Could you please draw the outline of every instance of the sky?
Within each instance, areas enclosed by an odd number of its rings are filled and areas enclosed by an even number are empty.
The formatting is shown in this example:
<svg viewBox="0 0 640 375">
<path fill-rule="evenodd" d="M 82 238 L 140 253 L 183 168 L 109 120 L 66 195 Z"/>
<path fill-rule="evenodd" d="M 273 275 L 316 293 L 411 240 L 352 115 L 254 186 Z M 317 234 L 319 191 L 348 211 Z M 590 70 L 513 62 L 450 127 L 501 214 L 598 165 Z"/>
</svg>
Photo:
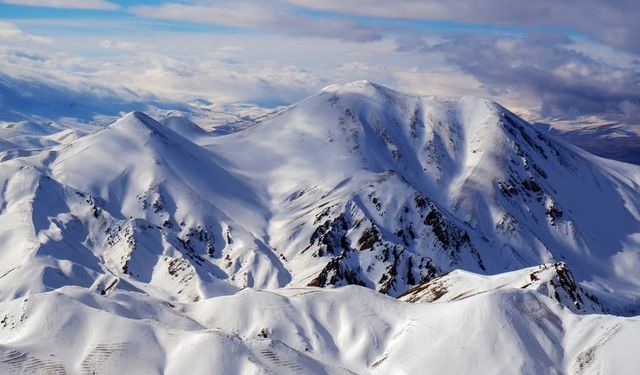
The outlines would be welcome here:
<svg viewBox="0 0 640 375">
<path fill-rule="evenodd" d="M 447 1 L 381 0 L 141 0 L 0 0 L 0 74 L 17 79 L 61 86 L 83 93 L 187 101 L 199 98 L 216 103 L 248 103 L 269 107 L 293 103 L 328 85 L 366 79 L 400 91 L 421 95 L 480 96 L 491 98 L 531 121 L 570 124 L 619 123 L 640 128 L 640 7 L 637 0 L 544 0 L 530 1 L 502 0 L 451 0 Z"/>
</svg>

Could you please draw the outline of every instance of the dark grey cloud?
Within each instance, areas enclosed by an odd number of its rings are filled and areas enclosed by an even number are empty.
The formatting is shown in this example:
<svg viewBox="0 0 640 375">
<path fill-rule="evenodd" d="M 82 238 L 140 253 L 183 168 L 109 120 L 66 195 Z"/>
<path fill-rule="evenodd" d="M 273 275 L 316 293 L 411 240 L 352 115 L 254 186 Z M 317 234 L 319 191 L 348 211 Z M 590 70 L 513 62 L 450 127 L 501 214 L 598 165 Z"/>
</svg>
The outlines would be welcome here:
<svg viewBox="0 0 640 375">
<path fill-rule="evenodd" d="M 325 37 L 360 42 L 367 42 L 381 39 L 386 32 L 395 32 L 397 28 L 374 26 L 376 19 L 386 19 L 428 21 L 447 21 L 466 24 L 530 28 L 551 27 L 555 29 L 582 33 L 601 42 L 636 53 L 640 53 L 640 6 L 637 0 L 543 0 L 527 1 L 505 0 L 396 0 L 392 2 L 384 0 L 250 0 L 241 2 L 225 0 L 193 0 L 189 1 L 169 1 L 159 5 L 130 7 L 131 12 L 148 17 L 174 20 L 203 22 L 238 27 L 246 27 L 286 33 L 292 35 Z M 373 17 L 373 22 L 361 23 L 355 17 Z M 324 12 L 320 17 L 316 9 Z"/>
<path fill-rule="evenodd" d="M 593 115 L 615 121 L 631 124 L 640 124 L 640 73 L 638 69 L 621 67 L 598 60 L 572 48 L 572 40 L 563 35 L 543 34 L 524 37 L 511 36 L 467 34 L 448 37 L 446 41 L 430 47 L 421 47 L 422 52 L 433 53 L 442 53 L 447 61 L 480 81 L 493 93 L 517 92 L 526 94 L 540 99 L 542 103 L 541 114 L 546 117 L 569 120 L 580 116 Z"/>
<path fill-rule="evenodd" d="M 549 27 L 583 33 L 598 41 L 640 54 L 640 3 L 636 0 L 537 0 L 529 1 L 507 0 L 398 0 L 391 2 L 384 0 L 286 0 L 299 6 L 357 16 L 364 16 L 394 19 L 447 21 L 480 25 L 533 27 Z"/>
</svg>

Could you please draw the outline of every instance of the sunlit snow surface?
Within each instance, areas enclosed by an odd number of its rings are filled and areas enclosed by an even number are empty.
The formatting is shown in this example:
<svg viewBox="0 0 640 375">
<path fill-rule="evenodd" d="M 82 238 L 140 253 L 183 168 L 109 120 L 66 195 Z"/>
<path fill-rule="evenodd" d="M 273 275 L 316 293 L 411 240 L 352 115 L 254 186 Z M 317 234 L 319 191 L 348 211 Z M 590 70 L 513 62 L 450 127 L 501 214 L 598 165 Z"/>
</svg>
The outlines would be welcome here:
<svg viewBox="0 0 640 375">
<path fill-rule="evenodd" d="M 475 98 L 431 98 L 408 96 L 365 81 L 329 88 L 292 106 L 269 113 L 264 111 L 198 122 L 206 113 L 186 119 L 183 111 L 150 111 L 159 122 L 140 112 L 131 112 L 107 126 L 17 119 L 3 122 L 0 131 L 0 306 L 0 373 L 531 373 L 634 373 L 640 364 L 635 339 L 640 332 L 636 315 L 640 309 L 640 167 L 597 158 L 537 130 L 494 102 Z"/>
</svg>

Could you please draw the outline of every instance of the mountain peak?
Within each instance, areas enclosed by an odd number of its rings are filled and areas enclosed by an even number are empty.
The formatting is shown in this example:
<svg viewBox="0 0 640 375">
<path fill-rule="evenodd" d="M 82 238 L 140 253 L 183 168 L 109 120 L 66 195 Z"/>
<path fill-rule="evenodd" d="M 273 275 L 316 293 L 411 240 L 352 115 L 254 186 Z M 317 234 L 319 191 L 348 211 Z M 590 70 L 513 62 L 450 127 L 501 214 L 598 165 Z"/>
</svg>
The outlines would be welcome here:
<svg viewBox="0 0 640 375">
<path fill-rule="evenodd" d="M 152 118 L 144 113 L 140 111 L 133 111 L 126 114 L 111 124 L 110 127 L 137 127 L 142 126 L 147 128 L 151 130 L 155 130 L 162 127 L 162 125 Z"/>
<path fill-rule="evenodd" d="M 346 83 L 336 83 L 329 85 L 325 87 L 321 90 L 322 92 L 327 91 L 335 91 L 343 88 L 350 87 L 363 87 L 367 86 L 376 85 L 377 84 L 370 82 L 372 81 L 364 80 L 357 80 L 359 81 L 354 81 Z"/>
<path fill-rule="evenodd" d="M 107 129 L 113 131 L 113 134 L 116 138 L 109 141 L 132 143 L 146 144 L 149 139 L 162 139 L 164 143 L 179 145 L 185 149 L 191 149 L 193 146 L 183 132 L 176 132 L 172 126 L 164 125 L 154 119 L 141 111 L 134 111 L 126 114 L 111 124 Z M 95 133 L 101 139 L 107 134 Z"/>
<path fill-rule="evenodd" d="M 397 92 L 389 88 L 369 80 L 360 80 L 347 83 L 339 84 L 334 84 L 327 86 L 321 90 L 321 93 L 329 92 L 332 93 L 370 93 L 368 94 L 379 92 L 392 92 L 397 93 Z"/>
<path fill-rule="evenodd" d="M 342 84 L 333 84 L 325 87 L 318 94 L 311 97 L 326 98 L 329 94 L 331 103 L 335 103 L 341 99 L 346 99 L 347 104 L 359 106 L 368 101 L 374 101 L 379 103 L 377 111 L 402 111 L 412 107 L 419 112 L 423 112 L 425 101 L 432 106 L 445 107 L 444 111 L 455 115 L 465 113 L 472 113 L 479 116 L 489 115 L 497 120 L 510 112 L 490 98 L 475 96 L 424 96 L 397 91 L 369 80 L 360 80 Z"/>
</svg>

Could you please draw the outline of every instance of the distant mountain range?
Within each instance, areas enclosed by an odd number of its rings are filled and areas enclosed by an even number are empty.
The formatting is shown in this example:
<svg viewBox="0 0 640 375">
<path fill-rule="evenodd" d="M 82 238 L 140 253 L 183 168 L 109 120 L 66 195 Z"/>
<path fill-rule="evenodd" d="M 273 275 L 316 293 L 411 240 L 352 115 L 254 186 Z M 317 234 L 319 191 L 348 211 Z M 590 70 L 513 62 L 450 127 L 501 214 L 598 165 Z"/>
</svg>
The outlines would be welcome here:
<svg viewBox="0 0 640 375">
<path fill-rule="evenodd" d="M 535 126 L 544 131 L 547 131 L 559 138 L 567 142 L 577 146 L 589 152 L 602 157 L 634 164 L 640 165 L 640 134 L 629 130 L 629 128 L 619 124 L 610 124 L 581 127 L 569 130 L 561 130 L 552 127 L 547 124 L 536 123 Z"/>
</svg>

